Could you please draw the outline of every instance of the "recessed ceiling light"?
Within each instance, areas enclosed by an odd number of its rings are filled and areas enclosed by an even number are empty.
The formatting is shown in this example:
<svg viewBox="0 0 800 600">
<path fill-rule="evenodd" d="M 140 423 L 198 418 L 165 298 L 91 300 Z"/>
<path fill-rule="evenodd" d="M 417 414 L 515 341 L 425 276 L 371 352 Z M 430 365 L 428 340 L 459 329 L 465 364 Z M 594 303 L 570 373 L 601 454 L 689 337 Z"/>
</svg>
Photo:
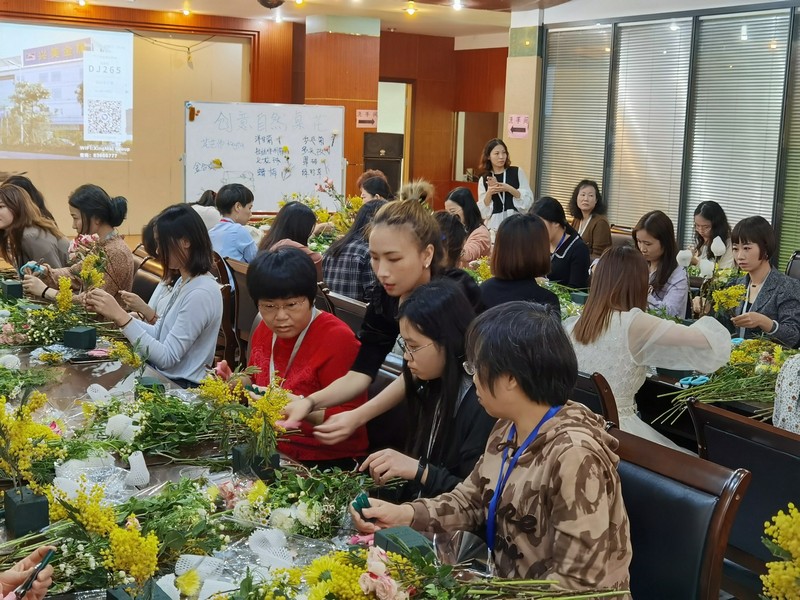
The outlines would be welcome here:
<svg viewBox="0 0 800 600">
<path fill-rule="evenodd" d="M 191 15 L 191 11 L 188 9 L 184 9 L 183 8 L 182 13 L 184 16 L 188 16 Z"/>
<path fill-rule="evenodd" d="M 457 10 L 461 10 L 463 7 L 462 1 L 460 0 L 454 0 L 453 3 L 453 9 Z"/>
<path fill-rule="evenodd" d="M 302 4 L 304 0 L 295 0 L 295 3 L 299 5 Z"/>
<path fill-rule="evenodd" d="M 77 4 L 80 6 L 85 6 L 86 4 L 86 0 L 77 0 Z"/>
<path fill-rule="evenodd" d="M 405 8 L 405 12 L 409 15 L 414 15 L 417 11 L 417 10 L 413 1 L 414 0 L 409 0 L 407 7 Z"/>
</svg>

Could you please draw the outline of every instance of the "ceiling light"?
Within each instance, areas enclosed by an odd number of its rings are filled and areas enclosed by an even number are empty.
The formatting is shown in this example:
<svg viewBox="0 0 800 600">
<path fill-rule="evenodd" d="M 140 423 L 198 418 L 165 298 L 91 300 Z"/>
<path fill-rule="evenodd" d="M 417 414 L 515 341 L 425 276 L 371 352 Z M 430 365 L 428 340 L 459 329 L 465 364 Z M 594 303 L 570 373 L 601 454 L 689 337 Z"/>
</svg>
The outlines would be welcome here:
<svg viewBox="0 0 800 600">
<path fill-rule="evenodd" d="M 80 6 L 85 6 L 86 4 L 86 0 L 77 0 L 77 4 Z"/>
<path fill-rule="evenodd" d="M 183 8 L 182 13 L 184 16 L 188 16 L 191 15 L 191 11 L 188 9 L 184 9 Z"/>
<path fill-rule="evenodd" d="M 414 0 L 409 0 L 407 7 L 405 8 L 405 12 L 409 15 L 413 15 L 415 14 L 417 10 L 413 1 Z"/>
<path fill-rule="evenodd" d="M 453 3 L 453 9 L 457 10 L 461 10 L 463 7 L 462 1 L 460 0 L 454 0 Z"/>
<path fill-rule="evenodd" d="M 267 8 L 272 9 L 276 8 L 280 6 L 284 3 L 284 0 L 257 0 L 259 4 Z"/>
<path fill-rule="evenodd" d="M 303 3 L 303 0 L 295 0 L 295 3 L 299 5 Z"/>
</svg>

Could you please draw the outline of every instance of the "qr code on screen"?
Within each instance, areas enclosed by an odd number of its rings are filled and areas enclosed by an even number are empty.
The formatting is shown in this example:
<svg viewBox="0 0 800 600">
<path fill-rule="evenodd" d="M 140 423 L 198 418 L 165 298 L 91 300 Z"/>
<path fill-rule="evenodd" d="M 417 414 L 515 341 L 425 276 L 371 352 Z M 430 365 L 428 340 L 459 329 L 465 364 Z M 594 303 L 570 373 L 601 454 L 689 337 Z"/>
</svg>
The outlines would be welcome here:
<svg viewBox="0 0 800 600">
<path fill-rule="evenodd" d="M 87 111 L 87 134 L 104 135 L 119 134 L 122 129 L 122 105 L 121 101 L 107 100 L 89 100 Z"/>
</svg>

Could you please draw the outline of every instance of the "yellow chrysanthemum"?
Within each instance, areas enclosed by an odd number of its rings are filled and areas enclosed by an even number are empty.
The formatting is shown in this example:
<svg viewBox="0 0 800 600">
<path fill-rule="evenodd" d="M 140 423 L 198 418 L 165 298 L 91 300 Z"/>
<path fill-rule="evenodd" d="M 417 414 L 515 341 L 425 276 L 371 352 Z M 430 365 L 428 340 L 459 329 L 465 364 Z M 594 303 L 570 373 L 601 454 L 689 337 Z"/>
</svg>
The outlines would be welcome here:
<svg viewBox="0 0 800 600">
<path fill-rule="evenodd" d="M 731 310 L 736 308 L 746 296 L 746 289 L 744 285 L 735 285 L 712 292 L 713 308 L 715 312 Z"/>
<path fill-rule="evenodd" d="M 196 597 L 199 593 L 202 582 L 196 569 L 190 569 L 181 575 L 175 578 L 175 586 L 180 593 L 181 597 L 190 598 Z"/>
</svg>

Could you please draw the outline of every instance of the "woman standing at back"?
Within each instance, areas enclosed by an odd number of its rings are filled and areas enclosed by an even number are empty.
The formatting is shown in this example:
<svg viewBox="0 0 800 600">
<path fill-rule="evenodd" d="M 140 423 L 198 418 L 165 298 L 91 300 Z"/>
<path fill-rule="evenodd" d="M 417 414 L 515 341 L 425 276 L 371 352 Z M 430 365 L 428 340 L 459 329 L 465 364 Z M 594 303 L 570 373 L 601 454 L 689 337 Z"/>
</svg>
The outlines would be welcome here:
<svg viewBox="0 0 800 600">
<path fill-rule="evenodd" d="M 533 196 L 528 179 L 523 170 L 518 167 L 512 167 L 507 146 L 501 139 L 494 138 L 485 145 L 481 158 L 481 167 L 485 170 L 478 183 L 478 202 L 481 214 L 490 230 L 496 230 L 504 219 L 517 212 L 524 212 L 529 209 L 533 202 Z"/>
</svg>

